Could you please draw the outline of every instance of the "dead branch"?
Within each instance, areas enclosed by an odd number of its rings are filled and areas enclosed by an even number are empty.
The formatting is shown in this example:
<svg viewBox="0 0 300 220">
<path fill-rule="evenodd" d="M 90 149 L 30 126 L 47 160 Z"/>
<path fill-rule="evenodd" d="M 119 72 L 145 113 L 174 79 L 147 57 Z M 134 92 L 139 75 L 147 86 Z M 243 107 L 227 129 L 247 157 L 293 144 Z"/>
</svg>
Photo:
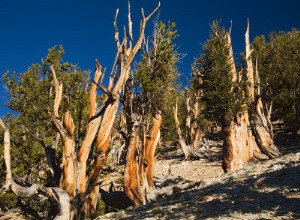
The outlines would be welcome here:
<svg viewBox="0 0 300 220">
<path fill-rule="evenodd" d="M 129 48 L 131 51 L 132 47 L 133 38 L 132 29 L 132 24 L 131 17 L 130 8 L 130 4 L 128 0 L 128 21 L 129 37 Z"/>
<path fill-rule="evenodd" d="M 10 134 L 8 129 L 0 118 L 0 125 L 4 131 L 4 160 L 6 167 L 6 181 L 3 187 L 5 191 L 11 191 L 16 195 L 20 197 L 25 197 L 29 198 L 35 195 L 40 194 L 45 196 L 54 203 L 51 204 L 58 208 L 57 209 L 55 219 L 58 220 L 64 220 L 70 218 L 70 199 L 67 193 L 63 190 L 56 187 L 44 187 L 38 184 L 33 184 L 29 187 L 25 187 L 21 186 L 14 181 L 12 177 L 11 165 L 10 148 Z"/>
<path fill-rule="evenodd" d="M 55 117 L 59 118 L 59 114 L 58 112 L 62 97 L 63 85 L 58 82 L 54 66 L 52 65 L 51 64 L 50 68 L 52 72 L 53 76 L 54 84 L 55 88 L 55 92 L 54 109 L 54 113 Z"/>
<path fill-rule="evenodd" d="M 97 95 L 96 92 L 97 84 L 101 75 L 101 68 L 102 68 L 97 59 L 96 61 L 96 68 L 93 82 L 95 82 L 95 84 L 92 84 L 92 86 L 90 94 L 90 100 L 89 115 L 89 119 L 93 117 L 95 113 L 96 107 L 97 109 L 96 96 Z"/>
<path fill-rule="evenodd" d="M 254 78 L 253 69 L 253 65 L 251 57 L 253 50 L 251 50 L 250 42 L 249 37 L 249 18 L 247 21 L 247 29 L 245 34 L 246 52 L 246 56 L 247 72 L 247 76 L 249 84 L 247 91 L 248 91 L 248 95 L 252 102 L 254 102 L 255 97 L 254 88 Z"/>
</svg>

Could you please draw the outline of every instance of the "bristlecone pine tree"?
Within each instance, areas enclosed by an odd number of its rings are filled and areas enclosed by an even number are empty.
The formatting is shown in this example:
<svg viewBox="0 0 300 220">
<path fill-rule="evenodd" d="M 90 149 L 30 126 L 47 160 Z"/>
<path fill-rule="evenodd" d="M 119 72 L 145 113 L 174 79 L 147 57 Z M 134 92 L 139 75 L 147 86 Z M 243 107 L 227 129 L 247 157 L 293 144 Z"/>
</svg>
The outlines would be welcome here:
<svg viewBox="0 0 300 220">
<path fill-rule="evenodd" d="M 288 32 L 280 32 L 276 33 L 272 32 L 268 37 L 260 36 L 255 38 L 253 46 L 254 48 L 254 56 L 258 61 L 258 67 L 262 85 L 264 89 L 262 93 L 263 98 L 267 101 L 269 105 L 273 105 L 272 117 L 276 120 L 281 120 L 300 134 L 300 54 L 299 50 L 300 44 L 300 30 L 292 30 Z"/>
<path fill-rule="evenodd" d="M 128 21 L 130 39 L 125 35 L 121 44 L 119 40 L 119 33 L 117 27 L 117 22 L 118 10 L 117 10 L 114 23 L 115 29 L 115 34 L 114 38 L 117 46 L 117 52 L 108 87 L 103 86 L 103 75 L 100 64 L 96 60 L 96 69 L 94 78 L 90 93 L 90 97 L 88 119 L 85 130 L 85 135 L 78 149 L 77 150 L 76 143 L 75 125 L 70 107 L 73 103 L 69 103 L 68 99 L 63 97 L 64 87 L 69 85 L 64 85 L 58 80 L 56 72 L 60 71 L 55 63 L 49 63 L 48 67 L 52 73 L 54 86 L 55 96 L 53 107 L 53 111 L 49 111 L 49 117 L 55 129 L 59 134 L 62 144 L 62 164 L 63 166 L 59 182 L 59 187 L 47 187 L 37 184 L 33 184 L 29 187 L 20 185 L 12 178 L 10 150 L 10 136 L 9 131 L 1 119 L 0 124 L 4 131 L 4 155 L 6 167 L 6 181 L 4 189 L 10 191 L 21 197 L 30 197 L 38 194 L 46 196 L 51 202 L 54 209 L 54 219 L 87 219 L 92 218 L 95 214 L 99 190 L 99 176 L 102 166 L 105 161 L 114 121 L 119 104 L 122 89 L 129 76 L 129 72 L 131 64 L 135 56 L 140 49 L 144 38 L 144 33 L 147 22 L 159 7 L 159 4 L 148 17 L 145 17 L 142 9 L 142 20 L 141 20 L 139 37 L 135 45 L 133 44 L 132 31 L 132 25 L 129 6 Z M 98 86 L 105 94 L 102 106 L 97 107 L 96 92 Z M 87 164 L 89 155 L 93 157 L 91 170 L 87 173 Z M 60 114 L 61 102 L 64 98 L 64 105 L 62 117 Z"/>
<path fill-rule="evenodd" d="M 221 124 L 225 136 L 223 152 L 223 168 L 225 172 L 229 172 L 239 169 L 246 163 L 253 159 L 266 159 L 276 157 L 280 154 L 273 142 L 272 125 L 270 119 L 270 111 L 265 115 L 266 109 L 261 99 L 258 73 L 256 70 L 256 82 L 254 76 L 254 72 L 251 55 L 253 51 L 250 47 L 249 36 L 249 22 L 245 36 L 246 48 L 246 58 L 245 81 L 243 75 L 237 73 L 234 61 L 230 32 L 226 32 L 224 28 L 220 28 L 218 22 L 214 22 L 212 26 L 212 32 L 210 38 L 203 47 L 203 53 L 196 61 L 197 71 L 194 76 L 197 77 L 199 88 L 203 93 L 202 99 L 206 116 L 210 119 L 218 120 Z"/>
<path fill-rule="evenodd" d="M 142 56 L 142 60 L 139 64 L 134 79 L 134 83 L 138 84 L 140 92 L 137 94 L 132 94 L 129 85 L 130 81 L 126 84 L 125 93 L 124 107 L 126 114 L 127 134 L 126 148 L 128 149 L 124 175 L 124 185 L 126 195 L 132 200 L 135 205 L 142 205 L 152 200 L 156 200 L 156 193 L 154 189 L 153 177 L 155 157 L 154 156 L 157 145 L 161 137 L 161 133 L 160 129 L 163 122 L 162 118 L 171 112 L 170 106 L 172 106 L 173 97 L 176 95 L 178 71 L 176 65 L 180 58 L 172 41 L 176 38 L 175 24 L 170 22 L 167 25 L 161 22 L 155 22 L 154 28 L 154 32 L 151 38 L 151 45 L 150 47 L 148 39 L 145 44 L 145 52 Z"/>
</svg>

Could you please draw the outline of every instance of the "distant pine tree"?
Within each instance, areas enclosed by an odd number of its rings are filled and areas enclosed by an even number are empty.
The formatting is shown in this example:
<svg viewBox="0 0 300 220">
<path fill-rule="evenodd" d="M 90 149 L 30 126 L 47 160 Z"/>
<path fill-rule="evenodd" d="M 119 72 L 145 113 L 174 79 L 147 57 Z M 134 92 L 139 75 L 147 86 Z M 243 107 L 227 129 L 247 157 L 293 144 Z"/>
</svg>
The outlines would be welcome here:
<svg viewBox="0 0 300 220">
<path fill-rule="evenodd" d="M 299 50 L 300 46 L 300 31 L 296 30 L 293 30 L 288 32 L 271 33 L 268 38 L 261 36 L 254 38 L 254 56 L 258 61 L 258 69 L 260 73 L 261 82 L 264 89 L 262 94 L 265 101 L 269 104 L 273 103 L 273 118 L 282 120 L 289 125 L 297 129 L 300 129 L 300 54 Z"/>
</svg>

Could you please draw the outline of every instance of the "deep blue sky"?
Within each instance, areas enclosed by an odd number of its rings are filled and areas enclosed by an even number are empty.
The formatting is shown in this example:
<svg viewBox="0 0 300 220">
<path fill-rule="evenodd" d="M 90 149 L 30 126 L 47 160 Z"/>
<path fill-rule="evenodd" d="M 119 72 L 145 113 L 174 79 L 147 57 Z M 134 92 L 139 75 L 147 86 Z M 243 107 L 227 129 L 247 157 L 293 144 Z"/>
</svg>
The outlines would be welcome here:
<svg viewBox="0 0 300 220">
<path fill-rule="evenodd" d="M 113 23 L 116 8 L 120 8 L 119 17 L 119 29 L 121 30 L 127 20 L 127 0 L 121 0 L 30 0 L 0 0 L 0 71 L 1 75 L 9 70 L 19 73 L 25 72 L 31 64 L 38 62 L 46 56 L 48 48 L 57 45 L 63 45 L 66 52 L 63 60 L 74 63 L 84 70 L 94 70 L 94 61 L 97 57 L 103 66 L 110 68 L 116 51 L 113 36 L 114 32 Z M 177 42 L 179 52 L 187 54 L 180 64 L 179 68 L 184 78 L 189 77 L 192 60 L 201 52 L 201 44 L 209 37 L 209 24 L 215 19 L 222 19 L 222 24 L 227 28 L 233 19 L 232 37 L 235 55 L 237 59 L 244 46 L 244 35 L 246 24 L 246 20 L 249 16 L 251 26 L 250 30 L 251 40 L 258 35 L 266 35 L 272 31 L 288 31 L 292 28 L 300 29 L 300 0 L 254 0 L 250 1 L 238 0 L 161 0 L 160 17 L 165 23 L 169 20 L 176 22 L 178 32 L 180 36 Z M 159 2 L 155 0 L 130 0 L 133 24 L 133 38 L 137 38 L 139 30 L 140 8 L 143 7 L 147 15 Z M 0 117 L 7 113 L 8 109 L 5 105 L 7 94 L 1 82 L 0 87 Z M 153 19 L 146 25 L 149 35 L 153 26 Z"/>
</svg>

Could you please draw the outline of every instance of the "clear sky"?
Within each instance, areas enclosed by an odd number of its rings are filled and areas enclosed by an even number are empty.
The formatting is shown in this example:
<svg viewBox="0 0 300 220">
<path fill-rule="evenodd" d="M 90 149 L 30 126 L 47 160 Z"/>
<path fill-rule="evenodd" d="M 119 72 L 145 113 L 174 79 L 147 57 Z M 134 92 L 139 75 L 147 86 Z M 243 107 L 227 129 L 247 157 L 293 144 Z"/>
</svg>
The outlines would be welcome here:
<svg viewBox="0 0 300 220">
<path fill-rule="evenodd" d="M 19 73 L 25 72 L 31 64 L 41 61 L 46 55 L 49 48 L 55 45 L 63 45 L 66 52 L 64 60 L 78 65 L 82 70 L 94 70 L 94 61 L 96 57 L 104 67 L 111 68 L 116 50 L 113 38 L 114 31 L 113 24 L 115 10 L 119 7 L 119 30 L 125 25 L 127 20 L 127 0 L 10 0 L 0 0 L 0 71 L 1 75 L 9 70 Z M 209 24 L 215 19 L 222 19 L 222 24 L 228 28 L 232 19 L 233 23 L 232 36 L 234 51 L 237 57 L 244 47 L 244 35 L 247 17 L 250 19 L 250 29 L 251 41 L 257 35 L 266 35 L 272 31 L 288 31 L 292 28 L 300 29 L 300 0 L 254 0 L 250 1 L 240 0 L 161 0 L 160 17 L 165 23 L 169 20 L 176 22 L 179 35 L 177 42 L 179 53 L 187 54 L 179 66 L 183 79 L 190 77 L 190 67 L 194 59 L 201 51 L 201 44 L 209 37 Z M 133 24 L 133 38 L 138 38 L 140 15 L 140 8 L 143 7 L 147 15 L 159 2 L 155 0 L 131 0 L 131 9 Z M 0 116 L 4 115 L 9 111 L 5 104 L 7 96 L 4 86 L 0 82 Z M 148 34 L 150 34 L 153 26 L 153 18 L 147 25 Z"/>
</svg>

